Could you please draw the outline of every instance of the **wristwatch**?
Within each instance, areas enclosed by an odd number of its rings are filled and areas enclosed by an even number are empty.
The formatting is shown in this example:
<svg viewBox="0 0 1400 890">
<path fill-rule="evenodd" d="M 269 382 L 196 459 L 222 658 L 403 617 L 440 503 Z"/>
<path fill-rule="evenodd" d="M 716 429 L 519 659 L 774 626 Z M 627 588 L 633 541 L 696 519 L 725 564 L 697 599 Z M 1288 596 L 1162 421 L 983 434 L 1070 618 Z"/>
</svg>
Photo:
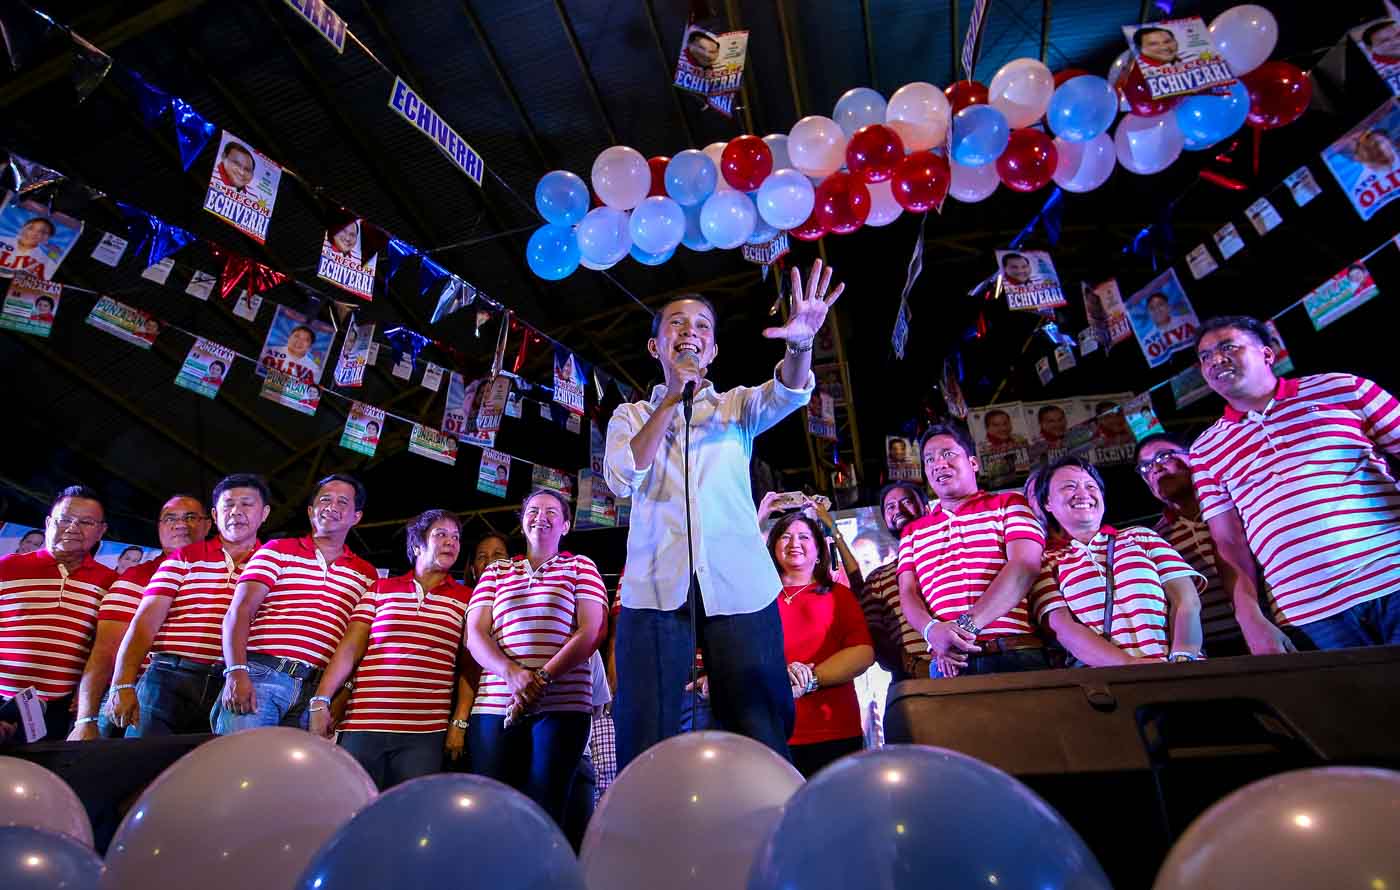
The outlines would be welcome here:
<svg viewBox="0 0 1400 890">
<path fill-rule="evenodd" d="M 464 719 L 452 719 L 450 722 L 452 727 L 466 731 L 469 725 L 468 721 Z"/>
<path fill-rule="evenodd" d="M 1168 657 L 1168 661 L 1172 663 L 1195 662 L 1193 661 L 1203 660 L 1203 656 L 1188 652 L 1180 651 L 1172 652 Z"/>
<path fill-rule="evenodd" d="M 548 686 L 552 681 L 552 677 L 548 671 L 542 667 L 535 670 L 535 676 Z"/>
<path fill-rule="evenodd" d="M 957 627 L 970 633 L 975 637 L 980 633 L 980 628 L 975 624 L 970 615 L 970 612 L 964 612 L 958 616 L 955 622 Z"/>
</svg>

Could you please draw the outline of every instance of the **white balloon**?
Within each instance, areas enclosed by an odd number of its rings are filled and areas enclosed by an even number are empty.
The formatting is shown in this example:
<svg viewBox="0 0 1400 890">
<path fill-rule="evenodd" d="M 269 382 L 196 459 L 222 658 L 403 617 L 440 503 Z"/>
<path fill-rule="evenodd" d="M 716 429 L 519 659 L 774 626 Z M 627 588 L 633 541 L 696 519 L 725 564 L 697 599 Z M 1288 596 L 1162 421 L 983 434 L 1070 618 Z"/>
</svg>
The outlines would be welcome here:
<svg viewBox="0 0 1400 890">
<path fill-rule="evenodd" d="M 1276 46 L 1278 35 L 1277 21 L 1269 10 L 1259 5 L 1247 4 L 1229 8 L 1216 17 L 1209 26 L 1212 43 L 1224 58 L 1233 73 L 1238 76 L 1248 73 L 1267 61 Z"/>
<path fill-rule="evenodd" d="M 645 199 L 631 214 L 629 229 L 632 243 L 646 253 L 659 254 L 674 250 L 680 243 L 685 231 L 685 217 L 681 206 L 670 197 L 652 196 Z"/>
<path fill-rule="evenodd" d="M 631 245 L 631 238 L 628 212 L 605 206 L 592 209 L 577 226 L 576 233 L 582 262 L 586 261 L 596 266 L 609 267 L 628 255 Z"/>
<path fill-rule="evenodd" d="M 585 268 L 596 271 L 604 271 L 611 268 L 616 263 L 608 264 L 596 264 L 586 258 L 582 257 L 580 259 L 580 265 Z"/>
<path fill-rule="evenodd" d="M 787 148 L 794 168 L 811 177 L 821 178 L 837 171 L 844 164 L 847 136 L 836 122 L 829 118 L 814 115 L 801 118 L 790 131 Z"/>
<path fill-rule="evenodd" d="M 61 777 L 48 769 L 20 758 L 0 756 L 0 828 L 25 827 L 65 834 L 91 850 L 95 842 L 87 812 L 77 795 Z"/>
<path fill-rule="evenodd" d="M 635 149 L 625 146 L 612 146 L 599 154 L 592 167 L 591 179 L 595 193 L 606 205 L 621 210 L 632 210 L 649 194 L 651 182 L 650 168 L 645 157 Z"/>
<path fill-rule="evenodd" d="M 943 91 L 930 83 L 922 82 L 913 82 L 900 87 L 890 98 L 886 111 L 886 124 L 898 133 L 907 152 L 926 150 L 943 143 L 951 117 L 951 105 Z"/>
<path fill-rule="evenodd" d="M 798 226 L 810 216 L 815 202 L 815 190 L 809 179 L 796 170 L 790 168 L 776 170 L 767 177 L 757 192 L 756 203 L 759 214 L 766 223 L 780 230 L 786 230 Z"/>
<path fill-rule="evenodd" d="M 886 180 L 867 184 L 871 199 L 871 210 L 865 222 L 866 226 L 882 227 L 891 223 L 901 215 L 902 209 L 893 197 L 891 181 Z"/>
<path fill-rule="evenodd" d="M 952 161 L 949 194 L 963 203 L 976 203 L 985 199 L 995 192 L 1000 183 L 995 163 L 976 167 L 968 167 Z"/>
<path fill-rule="evenodd" d="M 1068 142 L 1057 137 L 1054 142 L 1057 152 L 1057 166 L 1052 178 L 1054 182 L 1067 191 L 1079 193 L 1091 191 L 1099 187 L 1108 179 L 1116 165 L 1116 154 L 1114 142 L 1107 133 L 1102 133 L 1087 142 Z"/>
<path fill-rule="evenodd" d="M 793 167 L 788 150 L 788 138 L 786 134 L 771 134 L 762 138 L 768 146 L 773 157 L 772 171 Z"/>
<path fill-rule="evenodd" d="M 1136 63 L 1131 50 L 1125 50 L 1116 57 L 1106 76 L 1107 83 L 1116 90 L 1117 83 L 1130 67 Z M 1126 111 L 1131 110 L 1126 98 L 1119 94 L 1119 111 Z"/>
<path fill-rule="evenodd" d="M 1047 66 L 1033 58 L 1022 58 L 1009 62 L 996 72 L 988 88 L 990 105 L 1003 113 L 1012 129 L 1024 128 L 1038 121 L 1044 114 L 1055 88 L 1053 76 Z"/>
<path fill-rule="evenodd" d="M 833 119 L 837 122 L 848 137 L 864 126 L 885 122 L 887 102 L 877 91 L 867 87 L 858 87 L 847 91 L 837 101 L 834 108 Z"/>
<path fill-rule="evenodd" d="M 721 164 L 723 151 L 728 144 L 725 142 L 715 142 L 708 145 L 701 151 L 712 160 L 717 172 L 717 178 L 716 191 L 734 190 L 734 187 L 727 182 L 722 172 Z"/>
<path fill-rule="evenodd" d="M 745 194 L 733 189 L 715 192 L 702 206 L 700 217 L 701 230 L 707 240 L 716 247 L 730 249 L 743 245 L 752 233 L 756 224 L 757 215 L 753 201 Z"/>
<path fill-rule="evenodd" d="M 1120 122 L 1114 138 L 1118 163 L 1131 172 L 1144 175 L 1157 173 L 1167 168 L 1178 158 L 1184 148 L 1184 136 L 1180 129 L 1173 111 L 1147 118 L 1128 113 Z"/>
</svg>

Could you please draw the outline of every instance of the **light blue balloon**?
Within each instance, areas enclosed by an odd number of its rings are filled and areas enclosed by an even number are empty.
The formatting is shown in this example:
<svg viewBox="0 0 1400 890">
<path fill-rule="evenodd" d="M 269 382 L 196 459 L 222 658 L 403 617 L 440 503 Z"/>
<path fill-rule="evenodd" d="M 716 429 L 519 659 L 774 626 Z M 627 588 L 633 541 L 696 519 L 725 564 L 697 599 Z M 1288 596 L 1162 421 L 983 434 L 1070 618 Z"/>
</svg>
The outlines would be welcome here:
<svg viewBox="0 0 1400 890">
<path fill-rule="evenodd" d="M 674 254 L 674 248 L 668 251 L 655 253 L 650 253 L 642 250 L 634 244 L 631 249 L 630 254 L 634 260 L 644 265 L 653 266 L 658 266 L 663 264 L 669 260 Z"/>
<path fill-rule="evenodd" d="M 1209 148 L 1235 133 L 1244 125 L 1249 111 L 1250 101 L 1247 89 L 1241 80 L 1229 85 L 1229 94 L 1221 96 L 1201 94 L 1187 96 L 1175 110 L 1178 125 L 1184 136 L 1184 146 L 1186 150 L 1197 151 Z"/>
<path fill-rule="evenodd" d="M 631 242 L 645 253 L 665 253 L 673 250 L 681 242 L 685 228 L 684 212 L 681 206 L 671 198 L 662 196 L 652 196 L 647 198 L 632 211 L 630 222 Z"/>
<path fill-rule="evenodd" d="M 391 887 L 443 890 L 461 887 L 505 887 L 535 890 L 586 890 L 582 874 L 570 845 L 553 821 L 538 805 L 508 786 L 482 776 L 447 773 L 413 779 L 382 794 L 357 814 L 316 854 L 296 884 L 296 890 L 379 890 Z"/>
<path fill-rule="evenodd" d="M 45 830 L 19 826 L 0 827 L 0 886 L 8 890 L 53 890 L 58 887 L 67 890 L 96 890 L 102 869 L 102 861 L 93 850 L 69 836 Z"/>
<path fill-rule="evenodd" d="M 1111 885 L 1092 853 L 1060 814 L 1019 781 L 984 762 L 947 749 L 910 745 L 891 745 L 842 758 L 818 773 L 790 798 L 750 871 L 746 890 L 846 890 L 853 887 L 878 887 L 887 890 L 926 890 L 931 887 L 966 888 L 1056 888 L 1060 890 L 1110 890 Z"/>
<path fill-rule="evenodd" d="M 764 244 L 777 237 L 779 230 L 764 220 L 761 214 L 756 213 L 755 226 L 746 243 L 753 245 Z"/>
<path fill-rule="evenodd" d="M 580 260 L 579 246 L 573 228 L 564 225 L 547 224 L 536 230 L 530 238 L 527 247 L 527 261 L 530 268 L 538 277 L 547 280 L 560 280 L 572 274 L 578 267 Z"/>
<path fill-rule="evenodd" d="M 706 239 L 713 245 L 722 249 L 731 249 L 744 244 L 753 231 L 757 220 L 757 212 L 751 199 L 744 193 L 732 189 L 717 192 L 708 198 L 702 208 L 700 216 L 701 229 Z"/>
<path fill-rule="evenodd" d="M 800 226 L 811 214 L 815 201 L 815 190 L 810 180 L 796 169 L 787 168 L 773 171 L 761 184 L 756 197 L 756 205 L 762 220 L 775 228 L 786 230 Z"/>
<path fill-rule="evenodd" d="M 563 170 L 555 170 L 544 175 L 537 185 L 535 192 L 536 206 L 541 216 L 551 224 L 568 225 L 577 225 L 589 210 L 590 198 L 587 185 L 582 178 L 571 172 Z"/>
<path fill-rule="evenodd" d="M 686 228 L 681 242 L 689 249 L 696 252 L 706 252 L 712 250 L 713 246 L 705 237 L 700 225 L 700 206 L 684 208 Z"/>
<path fill-rule="evenodd" d="M 1048 125 L 1054 134 L 1067 142 L 1086 142 L 1107 131 L 1115 118 L 1118 108 L 1118 98 L 1105 79 L 1091 75 L 1080 75 L 1064 82 L 1053 93 L 1046 114 Z"/>
<path fill-rule="evenodd" d="M 719 173 L 713 161 L 700 150 L 688 149 L 678 153 L 668 162 L 664 177 L 665 188 L 669 196 L 682 206 L 688 207 L 702 204 L 716 189 Z"/>
<path fill-rule="evenodd" d="M 1005 116 L 987 104 L 968 105 L 954 116 L 952 127 L 951 144 L 953 160 L 967 167 L 980 167 L 993 162 L 1004 152 L 1009 140 L 1009 129 Z"/>
<path fill-rule="evenodd" d="M 840 97 L 834 107 L 833 118 L 841 127 L 848 138 L 862 127 L 872 124 L 884 124 L 887 106 L 886 99 L 873 89 L 866 87 L 858 87 L 849 90 Z"/>
<path fill-rule="evenodd" d="M 628 213 L 608 206 L 601 206 L 590 211 L 576 229 L 576 236 L 581 258 L 595 266 L 608 267 L 626 257 L 631 246 L 631 238 Z"/>
</svg>

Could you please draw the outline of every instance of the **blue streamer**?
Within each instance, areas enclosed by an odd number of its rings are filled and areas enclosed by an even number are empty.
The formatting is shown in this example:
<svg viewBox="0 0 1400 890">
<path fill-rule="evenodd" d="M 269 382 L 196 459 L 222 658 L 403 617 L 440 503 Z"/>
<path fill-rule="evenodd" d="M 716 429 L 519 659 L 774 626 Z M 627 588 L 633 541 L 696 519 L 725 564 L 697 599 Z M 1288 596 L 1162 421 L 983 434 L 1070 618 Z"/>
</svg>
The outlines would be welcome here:
<svg viewBox="0 0 1400 890">
<path fill-rule="evenodd" d="M 430 342 L 428 338 L 406 327 L 399 326 L 388 329 L 384 332 L 384 336 L 394 351 L 395 365 L 405 353 L 410 356 L 411 361 L 416 364 L 419 355 L 424 347 Z"/>
<path fill-rule="evenodd" d="M 422 260 L 419 288 L 420 296 L 425 296 L 431 291 L 435 291 L 451 274 L 445 268 L 428 257 L 424 256 Z"/>
<path fill-rule="evenodd" d="M 168 107 L 173 120 L 181 161 L 182 169 L 187 170 L 212 138 L 216 130 L 216 126 L 197 112 L 187 101 L 175 96 L 170 96 Z"/>
<path fill-rule="evenodd" d="M 194 240 L 195 236 L 187 230 L 167 223 L 137 207 L 118 201 L 117 205 L 127 224 L 127 231 L 134 243 L 133 256 L 144 256 L 147 266 L 154 265 Z"/>
<path fill-rule="evenodd" d="M 171 95 L 146 81 L 138 72 L 118 65 L 113 74 L 131 90 L 137 103 L 139 114 L 148 127 L 155 128 L 163 115 L 168 112 Z"/>
<path fill-rule="evenodd" d="M 419 255 L 419 251 L 410 244 L 396 238 L 391 238 L 387 243 L 387 249 L 381 254 L 380 265 L 385 271 L 385 280 L 386 284 L 393 279 L 405 260 Z"/>
</svg>

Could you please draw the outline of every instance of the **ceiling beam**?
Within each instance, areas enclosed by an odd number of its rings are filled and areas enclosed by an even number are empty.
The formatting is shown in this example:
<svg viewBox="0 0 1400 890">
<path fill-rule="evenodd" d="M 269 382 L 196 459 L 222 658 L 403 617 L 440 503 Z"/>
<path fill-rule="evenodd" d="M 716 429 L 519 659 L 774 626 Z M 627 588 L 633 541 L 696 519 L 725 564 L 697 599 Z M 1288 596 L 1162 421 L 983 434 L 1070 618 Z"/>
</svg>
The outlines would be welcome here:
<svg viewBox="0 0 1400 890">
<path fill-rule="evenodd" d="M 752 69 L 747 66 L 740 84 L 740 99 L 745 127 L 748 133 L 755 134 L 759 132 L 755 127 L 755 97 L 758 92 L 755 75 Z M 730 30 L 744 30 L 737 0 L 725 0 L 726 17 Z"/>
<path fill-rule="evenodd" d="M 578 66 L 588 92 L 603 123 L 611 145 L 621 145 L 621 141 L 608 113 L 596 80 L 586 59 L 567 11 L 562 0 L 554 0 L 553 5 Z"/>
<path fill-rule="evenodd" d="M 776 6 L 779 22 L 789 83 L 796 113 L 799 119 L 806 115 L 807 102 L 805 96 L 805 70 L 796 48 L 799 38 L 793 33 L 796 25 L 788 5 L 788 0 L 776 0 Z"/>
<path fill-rule="evenodd" d="M 869 87 L 879 92 L 874 36 L 870 12 L 870 0 L 859 0 L 862 19 L 862 28 L 864 37 Z"/>
<path fill-rule="evenodd" d="M 661 61 L 663 71 L 669 80 L 672 75 L 672 60 L 667 53 L 656 14 L 654 0 L 643 0 L 643 7 L 650 31 Z M 688 115 L 682 102 L 679 88 L 671 85 L 668 90 L 673 108 L 683 127 L 687 140 L 687 145 L 693 148 L 699 148 L 697 140 Z"/>
<path fill-rule="evenodd" d="M 950 53 L 950 71 L 949 84 L 954 83 L 961 79 L 959 75 L 959 57 L 960 53 L 959 26 L 959 0 L 950 0 L 948 5 L 950 18 L 949 27 Z M 965 72 L 964 76 L 970 80 L 972 72 Z"/>
<path fill-rule="evenodd" d="M 64 442 L 79 458 L 116 480 L 144 493 L 156 501 L 162 503 L 169 497 L 169 493 L 161 493 L 144 481 L 129 475 L 117 468 L 104 458 L 79 445 L 70 438 Z M 34 432 L 44 437 L 51 437 L 53 432 L 51 428 L 43 427 L 32 417 L 20 417 Z M 4 480 L 12 487 L 19 489 L 18 485 L 8 480 Z M 74 479 L 75 484 L 86 480 Z"/>
<path fill-rule="evenodd" d="M 460 0 L 460 5 L 478 41 L 486 55 L 497 81 L 525 132 L 528 141 L 541 168 L 547 170 L 555 166 L 551 155 L 546 154 L 539 136 L 524 107 L 523 102 L 506 72 L 499 57 L 470 1 Z M 378 20 L 378 16 L 366 2 L 364 7 L 366 14 L 375 20 L 377 29 L 383 32 L 383 25 Z"/>
<path fill-rule="evenodd" d="M 1044 64 L 1048 64 L 1048 53 L 1050 46 L 1050 34 L 1052 19 L 1053 0 L 1042 0 L 1042 9 L 1039 59 Z"/>
</svg>

